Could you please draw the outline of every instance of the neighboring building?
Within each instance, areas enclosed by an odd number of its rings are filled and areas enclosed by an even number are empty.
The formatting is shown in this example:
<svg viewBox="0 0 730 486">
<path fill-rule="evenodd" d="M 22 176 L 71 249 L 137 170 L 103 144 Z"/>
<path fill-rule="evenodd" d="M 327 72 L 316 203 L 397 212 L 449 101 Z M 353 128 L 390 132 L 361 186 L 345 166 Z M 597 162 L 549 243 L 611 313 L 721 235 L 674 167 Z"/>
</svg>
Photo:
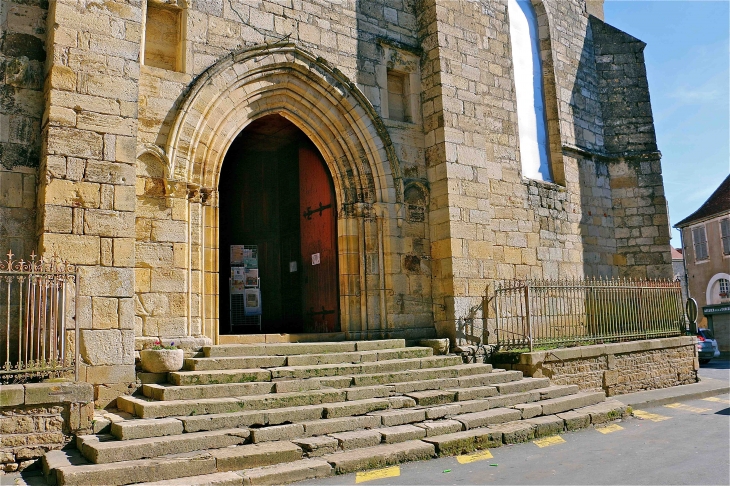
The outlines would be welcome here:
<svg viewBox="0 0 730 486">
<path fill-rule="evenodd" d="M 34 250 L 66 258 L 80 266 L 79 315 L 84 378 L 110 397 L 135 379 L 134 350 L 159 338 L 195 345 L 232 333 L 337 333 L 348 338 L 455 336 L 463 319 L 488 320 L 481 310 L 495 280 L 595 276 L 672 278 L 668 220 L 641 41 L 603 22 L 601 0 L 292 0 L 108 0 L 103 2 L 3 0 L 0 103 L 0 246 L 22 257 Z M 262 326 L 232 326 L 229 316 L 230 245 L 257 245 L 261 297 L 245 301 L 263 306 Z"/>
<path fill-rule="evenodd" d="M 681 232 L 684 259 L 688 280 L 689 295 L 696 300 L 701 311 L 698 323 L 700 327 L 708 327 L 712 329 L 717 339 L 721 351 L 726 352 L 730 351 L 730 174 L 698 210 L 675 225 Z"/>
<path fill-rule="evenodd" d="M 687 283 L 687 279 L 682 250 L 671 247 L 673 278 L 675 280 L 679 280 L 681 285 L 682 299 L 684 303 L 688 298 Z"/>
</svg>

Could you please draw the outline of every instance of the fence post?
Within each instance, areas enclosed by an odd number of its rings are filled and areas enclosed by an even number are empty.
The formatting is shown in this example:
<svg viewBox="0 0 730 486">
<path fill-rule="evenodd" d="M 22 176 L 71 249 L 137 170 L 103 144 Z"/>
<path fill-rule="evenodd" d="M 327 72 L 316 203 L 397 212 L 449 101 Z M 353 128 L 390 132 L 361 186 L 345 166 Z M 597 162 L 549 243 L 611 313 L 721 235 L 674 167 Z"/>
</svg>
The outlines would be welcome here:
<svg viewBox="0 0 730 486">
<path fill-rule="evenodd" d="M 495 320 L 495 337 L 497 344 L 498 348 L 500 343 L 499 332 L 499 308 L 497 296 L 498 285 L 495 281 L 494 288 L 494 298 Z M 487 317 L 485 320 L 488 326 L 488 305 L 484 307 L 486 307 L 487 311 Z"/>
<path fill-rule="evenodd" d="M 530 283 L 526 281 L 525 290 L 524 288 L 525 304 L 526 318 L 527 322 L 529 349 L 531 353 L 533 350 L 533 337 L 532 322 L 530 310 L 530 306 L 529 293 Z"/>
</svg>

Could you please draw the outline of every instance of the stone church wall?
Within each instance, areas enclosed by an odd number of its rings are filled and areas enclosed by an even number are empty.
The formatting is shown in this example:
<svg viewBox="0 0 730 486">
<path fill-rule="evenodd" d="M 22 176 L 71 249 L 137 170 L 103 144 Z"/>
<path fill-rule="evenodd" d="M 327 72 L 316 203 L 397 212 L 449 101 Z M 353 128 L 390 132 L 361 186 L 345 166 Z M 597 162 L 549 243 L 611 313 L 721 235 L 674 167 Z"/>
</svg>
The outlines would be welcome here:
<svg viewBox="0 0 730 486">
<path fill-rule="evenodd" d="M 0 255 L 11 250 L 16 257 L 27 258 L 33 250 L 37 250 L 36 229 L 36 181 L 41 151 L 41 133 L 40 129 L 44 108 L 43 91 L 46 29 L 45 22 L 47 6 L 43 1 L 9 1 L 0 3 Z"/>
<path fill-rule="evenodd" d="M 353 337 L 395 336 L 413 339 L 435 333 L 453 339 L 479 340 L 490 327 L 487 302 L 495 280 L 592 276 L 671 277 L 667 216 L 642 51 L 644 44 L 588 14 L 602 14 L 601 1 L 535 0 L 543 65 L 553 183 L 524 179 L 521 174 L 515 95 L 506 0 L 305 0 L 84 1 L 58 0 L 46 4 L 3 2 L 1 59 L 3 68 L 0 144 L 0 244 L 23 256 L 35 247 L 81 264 L 79 325 L 85 379 L 96 384 L 97 399 L 104 403 L 134 380 L 134 350 L 158 338 L 199 345 L 203 336 L 214 337 L 217 314 L 217 185 L 199 175 L 200 160 L 188 160 L 190 170 L 174 158 L 198 140 L 186 132 L 181 147 L 167 147 L 182 116 L 199 108 L 187 104 L 206 80 L 215 79 L 219 97 L 242 74 L 235 53 L 263 45 L 292 45 L 311 56 L 308 66 L 330 82 L 332 95 L 362 94 L 367 101 L 355 108 L 373 115 L 323 134 L 323 145 L 336 145 L 360 128 L 362 141 L 392 154 L 397 163 L 357 190 L 343 191 L 338 216 L 343 313 Z M 237 108 L 242 118 L 248 110 L 294 110 L 300 100 L 280 98 Z M 251 70 L 288 62 L 285 54 L 276 52 L 247 64 Z M 388 83 L 391 77 L 406 87 L 398 106 L 389 104 Z M 221 112 L 201 114 L 201 138 L 216 128 Z M 356 188 L 357 175 L 341 170 L 342 187 Z M 348 155 L 353 164 L 377 163 L 361 152 Z M 223 80 L 216 68 L 229 60 L 233 66 Z"/>
</svg>

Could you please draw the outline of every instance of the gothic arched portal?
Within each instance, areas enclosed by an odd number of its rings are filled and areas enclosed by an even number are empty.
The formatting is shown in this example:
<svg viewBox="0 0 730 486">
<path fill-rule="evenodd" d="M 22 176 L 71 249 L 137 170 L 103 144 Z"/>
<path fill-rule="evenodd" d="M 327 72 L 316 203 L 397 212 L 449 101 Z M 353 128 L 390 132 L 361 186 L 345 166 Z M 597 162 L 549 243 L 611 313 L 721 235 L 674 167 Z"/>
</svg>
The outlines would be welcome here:
<svg viewBox="0 0 730 486">
<path fill-rule="evenodd" d="M 199 76 L 182 102 L 170 132 L 165 151 L 169 160 L 169 174 L 172 179 L 185 182 L 189 187 L 191 260 L 190 277 L 191 306 L 198 306 L 202 324 L 202 333 L 218 341 L 219 294 L 225 291 L 219 284 L 219 273 L 223 272 L 221 252 L 229 250 L 220 246 L 220 200 L 218 192 L 223 162 L 236 137 L 255 121 L 271 115 L 277 115 L 288 121 L 305 135 L 321 157 L 331 177 L 336 207 L 339 318 L 344 332 L 353 337 L 376 335 L 387 328 L 386 296 L 383 290 L 392 271 L 386 266 L 370 274 L 366 264 L 368 254 L 380 255 L 392 237 L 402 192 L 398 163 L 387 131 L 371 104 L 353 83 L 337 69 L 290 43 L 282 43 L 242 50 L 224 58 Z"/>
</svg>

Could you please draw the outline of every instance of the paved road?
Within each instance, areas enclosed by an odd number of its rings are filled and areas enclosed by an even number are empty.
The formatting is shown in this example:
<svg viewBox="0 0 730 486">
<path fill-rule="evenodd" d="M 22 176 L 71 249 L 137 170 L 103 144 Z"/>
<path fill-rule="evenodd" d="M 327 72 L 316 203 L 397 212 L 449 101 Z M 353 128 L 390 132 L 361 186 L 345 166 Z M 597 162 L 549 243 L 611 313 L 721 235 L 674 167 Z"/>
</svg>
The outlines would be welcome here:
<svg viewBox="0 0 730 486">
<path fill-rule="evenodd" d="M 661 420 L 631 418 L 618 423 L 615 431 L 603 434 L 599 429 L 589 429 L 561 435 L 563 442 L 539 448 L 534 442 L 491 449 L 492 458 L 485 458 L 472 463 L 462 464 L 454 457 L 400 465 L 397 477 L 361 481 L 367 477 L 360 476 L 360 484 L 419 485 L 521 484 L 584 484 L 588 485 L 647 484 L 730 484 L 730 394 L 705 399 L 685 400 L 676 405 L 653 407 L 642 410 L 658 416 Z M 336 484 L 351 485 L 358 481 L 357 475 L 352 474 L 302 483 L 323 485 Z M 718 361 L 719 371 L 728 373 Z"/>
<path fill-rule="evenodd" d="M 726 359 L 713 359 L 707 364 L 700 365 L 699 375 L 702 377 L 724 380 L 730 383 L 730 359 L 724 358 Z"/>
</svg>

